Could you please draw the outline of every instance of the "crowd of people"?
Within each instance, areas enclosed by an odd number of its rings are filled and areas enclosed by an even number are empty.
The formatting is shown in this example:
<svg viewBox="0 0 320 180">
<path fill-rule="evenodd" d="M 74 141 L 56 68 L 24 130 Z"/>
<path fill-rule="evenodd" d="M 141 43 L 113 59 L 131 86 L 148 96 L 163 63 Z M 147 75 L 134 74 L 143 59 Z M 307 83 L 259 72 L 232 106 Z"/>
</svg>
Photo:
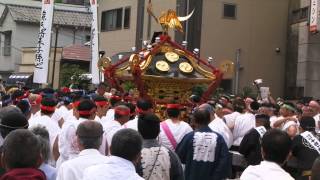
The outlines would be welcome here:
<svg viewBox="0 0 320 180">
<path fill-rule="evenodd" d="M 159 116 L 157 107 L 150 99 L 142 98 L 135 98 L 131 92 L 121 94 L 115 89 L 109 90 L 107 86 L 102 83 L 92 92 L 77 91 L 73 92 L 66 88 L 55 91 L 49 88 L 39 89 L 17 89 L 2 94 L 1 98 L 0 119 L 0 149 L 1 153 L 0 174 L 0 180 L 27 179 L 44 180 L 138 180 L 142 179 L 151 180 L 221 180 L 225 179 L 260 180 L 280 179 L 285 180 L 320 180 L 320 143 L 318 135 L 320 131 L 320 100 L 313 99 L 290 102 L 279 99 L 275 101 L 271 98 L 266 101 L 259 101 L 252 97 L 244 97 L 236 96 L 231 98 L 225 95 L 207 102 L 201 102 L 200 98 L 194 95 L 189 98 L 192 106 L 188 107 L 188 120 L 181 120 L 181 110 L 186 108 L 174 101 L 167 104 L 159 110 L 165 112 L 166 118 Z"/>
</svg>

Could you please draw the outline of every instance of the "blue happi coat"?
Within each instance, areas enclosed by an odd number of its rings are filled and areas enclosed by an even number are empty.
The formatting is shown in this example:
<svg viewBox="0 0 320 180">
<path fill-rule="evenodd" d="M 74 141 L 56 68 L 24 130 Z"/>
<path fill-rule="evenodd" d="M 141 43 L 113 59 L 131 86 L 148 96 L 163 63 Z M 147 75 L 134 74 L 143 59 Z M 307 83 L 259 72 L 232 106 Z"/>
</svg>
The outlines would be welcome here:
<svg viewBox="0 0 320 180">
<path fill-rule="evenodd" d="M 219 180 L 224 179 L 228 176 L 231 169 L 231 156 L 229 152 L 226 144 L 222 136 L 217 133 L 213 131 L 207 126 L 192 132 L 186 135 L 178 145 L 176 149 L 176 152 L 180 158 L 182 163 L 185 164 L 185 176 L 186 180 Z"/>
</svg>

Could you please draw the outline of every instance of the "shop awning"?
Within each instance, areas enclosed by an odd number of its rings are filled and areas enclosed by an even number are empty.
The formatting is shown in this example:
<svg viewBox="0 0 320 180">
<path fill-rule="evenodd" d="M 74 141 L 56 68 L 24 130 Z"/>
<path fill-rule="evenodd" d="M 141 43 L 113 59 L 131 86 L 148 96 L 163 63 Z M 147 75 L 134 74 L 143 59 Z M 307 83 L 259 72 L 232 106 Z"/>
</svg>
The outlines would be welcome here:
<svg viewBox="0 0 320 180">
<path fill-rule="evenodd" d="M 6 83 L 7 84 L 11 85 L 23 83 L 24 84 L 32 84 L 32 74 L 13 74 L 9 76 Z"/>
</svg>

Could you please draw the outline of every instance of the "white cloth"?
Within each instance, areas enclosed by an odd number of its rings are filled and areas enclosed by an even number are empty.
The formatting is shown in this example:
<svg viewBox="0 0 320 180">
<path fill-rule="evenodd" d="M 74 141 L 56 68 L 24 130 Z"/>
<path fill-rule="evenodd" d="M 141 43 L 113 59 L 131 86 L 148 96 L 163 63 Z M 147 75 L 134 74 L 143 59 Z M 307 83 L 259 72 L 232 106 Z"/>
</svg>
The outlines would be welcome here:
<svg viewBox="0 0 320 180">
<path fill-rule="evenodd" d="M 227 145 L 228 149 L 229 148 L 232 146 L 233 142 L 233 135 L 229 128 L 226 124 L 221 118 L 217 117 L 212 121 L 210 122 L 208 126 L 214 131 L 221 135 L 225 141 Z"/>
<path fill-rule="evenodd" d="M 44 164 L 44 163 L 38 168 L 41 170 L 45 173 L 46 177 L 47 180 L 56 180 L 57 175 L 57 171 L 56 168 L 53 167 L 47 164 Z"/>
<path fill-rule="evenodd" d="M 247 167 L 240 177 L 240 180 L 294 180 L 294 178 L 293 178 L 277 164 L 272 162 L 266 161 L 262 161 L 260 165 L 252 166 Z"/>
<path fill-rule="evenodd" d="M 119 130 L 123 128 L 119 122 L 115 120 L 111 120 L 104 124 L 103 125 L 104 133 L 104 137 L 105 135 L 109 146 L 111 145 L 113 135 Z"/>
<path fill-rule="evenodd" d="M 110 121 L 114 120 L 114 116 L 115 112 L 114 114 L 114 109 L 109 109 L 106 114 L 107 115 L 102 118 L 101 119 L 102 124 L 104 124 Z"/>
<path fill-rule="evenodd" d="M 271 116 L 270 119 L 270 125 L 273 129 L 275 127 L 273 126 L 274 124 L 278 119 L 278 117 L 276 116 Z"/>
<path fill-rule="evenodd" d="M 226 121 L 226 123 L 229 128 L 233 128 L 234 127 L 235 119 L 240 115 L 242 114 L 236 111 L 230 114 L 225 115 L 224 117 Z"/>
<path fill-rule="evenodd" d="M 53 145 L 57 136 L 59 135 L 61 130 L 57 122 L 56 122 L 49 117 L 50 116 L 44 115 L 39 115 L 41 116 L 36 116 L 28 121 L 29 123 L 29 129 L 30 129 L 39 125 L 43 126 L 48 130 L 49 136 L 50 141 L 51 149 L 52 150 Z"/>
<path fill-rule="evenodd" d="M 61 111 L 60 113 L 58 108 L 53 114 L 52 113 L 51 119 L 57 123 L 59 123 L 59 122 L 63 117 L 61 113 Z"/>
<path fill-rule="evenodd" d="M 64 122 L 75 121 L 78 119 L 74 116 L 73 111 L 73 109 L 70 110 L 69 109 L 67 113 L 66 111 L 66 115 L 65 113 L 63 117 L 64 121 Z"/>
<path fill-rule="evenodd" d="M 138 131 L 138 117 L 137 115 L 134 119 L 129 121 L 123 125 L 124 128 L 128 128 Z"/>
<path fill-rule="evenodd" d="M 83 176 L 83 170 L 87 168 L 94 165 L 102 164 L 107 162 L 108 158 L 107 156 L 101 155 L 99 151 L 95 149 L 85 149 L 80 152 L 78 157 L 75 158 L 67 161 L 62 164 L 58 170 L 57 179 L 58 180 L 81 180 Z"/>
<path fill-rule="evenodd" d="M 165 121 L 169 128 L 177 144 L 179 144 L 185 135 L 192 131 L 193 131 L 189 124 L 183 121 L 180 121 L 176 123 L 172 123 L 174 122 L 170 119 L 168 119 Z M 159 143 L 174 151 L 174 149 L 171 143 L 166 134 L 162 128 L 162 126 L 160 126 Z"/>
<path fill-rule="evenodd" d="M 240 146 L 240 144 L 244 136 L 253 128 L 255 128 L 255 115 L 247 112 L 248 113 L 242 114 L 240 115 L 236 118 L 234 127 L 233 132 L 233 138 L 234 140 L 233 145 L 238 146 Z"/>
<path fill-rule="evenodd" d="M 299 125 L 295 122 L 293 121 L 289 121 L 285 123 L 282 128 L 283 131 L 287 131 L 288 128 L 292 126 L 298 127 L 297 126 Z"/>
<path fill-rule="evenodd" d="M 0 148 L 3 144 L 4 140 L 1 134 L 0 135 Z"/>
<path fill-rule="evenodd" d="M 41 116 L 41 112 L 39 111 L 37 111 L 37 112 L 33 114 L 32 112 L 30 117 L 29 121 L 30 120 L 37 117 Z"/>
<path fill-rule="evenodd" d="M 72 120 L 68 121 L 63 124 L 62 129 L 60 134 L 58 143 L 59 147 L 59 151 L 60 155 L 57 162 L 57 168 L 65 161 L 75 158 L 79 153 L 79 152 L 76 135 L 76 130 L 79 124 L 88 119 L 79 118 L 79 120 Z"/>
<path fill-rule="evenodd" d="M 319 132 L 320 130 L 319 124 L 320 122 L 320 113 L 319 113 L 313 117 L 315 121 L 316 127 L 316 132 Z"/>
<path fill-rule="evenodd" d="M 70 119 L 68 118 L 71 114 L 73 117 L 73 111 L 68 110 L 66 106 L 63 105 L 61 106 L 57 109 L 56 110 L 52 117 L 52 118 L 58 122 L 62 117 L 64 121 L 68 121 Z"/>
<path fill-rule="evenodd" d="M 114 156 L 110 156 L 107 161 L 107 162 L 102 164 L 89 167 L 85 169 L 83 175 L 83 179 L 81 180 L 143 180 L 143 178 L 139 176 L 136 172 L 134 165 L 129 161 L 125 159 L 118 157 Z"/>
<path fill-rule="evenodd" d="M 101 124 L 101 119 L 104 117 L 100 118 L 100 117 L 96 115 L 94 119 L 94 121 L 100 122 Z"/>
<path fill-rule="evenodd" d="M 61 131 L 61 129 L 56 121 L 52 120 L 49 116 L 45 115 L 41 115 L 33 118 L 28 121 L 29 123 L 29 129 L 33 129 L 31 128 L 41 125 L 39 126 L 43 126 L 48 130 L 49 136 L 50 146 L 50 150 L 51 156 L 50 154 L 49 164 L 54 166 L 56 163 L 54 158 L 53 157 L 53 147 L 56 139 L 59 135 Z"/>
<path fill-rule="evenodd" d="M 279 126 L 277 128 L 284 130 L 282 129 L 286 126 L 288 126 L 286 124 L 291 121 L 288 120 L 284 122 Z M 274 125 L 275 122 L 279 121 L 284 119 L 286 117 L 280 116 L 274 121 L 274 122 L 271 127 L 275 128 Z M 296 119 L 297 121 L 297 117 L 296 116 L 292 116 L 291 119 Z"/>
</svg>

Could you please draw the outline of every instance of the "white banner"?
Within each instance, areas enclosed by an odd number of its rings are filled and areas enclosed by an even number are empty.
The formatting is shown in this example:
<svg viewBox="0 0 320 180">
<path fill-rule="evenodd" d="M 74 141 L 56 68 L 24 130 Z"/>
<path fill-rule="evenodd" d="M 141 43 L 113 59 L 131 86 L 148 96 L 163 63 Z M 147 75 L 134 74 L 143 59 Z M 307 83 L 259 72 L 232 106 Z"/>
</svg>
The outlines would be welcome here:
<svg viewBox="0 0 320 180">
<path fill-rule="evenodd" d="M 97 0 L 90 0 L 92 16 L 91 29 L 91 56 L 92 58 L 91 65 L 92 83 L 95 84 L 99 84 L 100 80 L 99 79 L 99 71 L 97 67 L 97 64 L 100 57 L 99 56 L 99 51 L 98 32 L 98 26 L 97 7 Z"/>
<path fill-rule="evenodd" d="M 319 0 L 311 0 L 310 21 L 310 32 L 316 33 L 317 31 L 318 33 L 319 27 L 319 4 L 320 6 Z"/>
<path fill-rule="evenodd" d="M 49 58 L 51 44 L 50 43 L 51 37 L 51 33 L 53 17 L 54 0 L 42 0 L 42 7 L 40 25 L 40 30 L 38 38 L 38 42 L 37 47 L 35 61 L 35 67 L 33 81 L 35 83 L 47 83 Z"/>
</svg>

